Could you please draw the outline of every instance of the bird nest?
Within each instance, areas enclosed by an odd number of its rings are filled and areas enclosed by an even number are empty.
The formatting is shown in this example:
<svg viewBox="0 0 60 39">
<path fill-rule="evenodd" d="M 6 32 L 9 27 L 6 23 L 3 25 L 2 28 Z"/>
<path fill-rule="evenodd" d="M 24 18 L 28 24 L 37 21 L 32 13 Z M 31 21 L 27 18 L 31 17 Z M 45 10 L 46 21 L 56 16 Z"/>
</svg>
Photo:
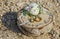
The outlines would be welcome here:
<svg viewBox="0 0 60 39">
<path fill-rule="evenodd" d="M 40 35 L 40 29 L 42 29 L 43 27 L 45 27 L 45 26 L 51 26 L 49 24 L 51 24 L 53 22 L 53 14 L 51 13 L 46 9 L 40 5 L 40 4 L 38 9 L 39 9 L 39 14 L 37 16 L 35 12 L 37 11 L 35 11 L 34 13 L 31 14 L 29 14 L 30 12 L 27 12 L 26 10 L 25 11 L 24 10 L 26 6 L 21 9 L 20 12 L 18 13 L 18 17 L 17 18 L 18 21 L 17 21 L 18 26 L 20 28 L 22 27 L 25 28 L 29 32 L 29 34 L 33 36 L 34 35 L 35 36 L 35 35 L 37 36 Z M 26 32 L 23 31 L 25 34 L 28 34 Z M 45 32 L 42 30 L 43 32 Z M 32 14 L 34 14 L 32 15 Z M 40 9 L 39 9 L 40 8 Z M 31 9 L 30 9 L 31 10 Z M 27 13 L 26 12 L 27 12 Z M 25 13 L 26 13 L 26 14 Z M 34 13 L 35 13 L 35 14 Z M 49 28 L 50 29 L 50 28 Z"/>
<path fill-rule="evenodd" d="M 21 10 L 20 13 L 18 13 L 18 25 L 21 26 L 29 28 L 41 28 L 48 25 L 49 24 L 53 21 L 53 15 L 46 10 L 45 8 L 41 7 L 43 12 L 37 16 L 35 17 L 31 16 L 36 19 L 33 20 L 29 15 L 24 15 L 24 14 Z M 28 13 L 29 13 L 29 12 L 28 11 Z"/>
</svg>

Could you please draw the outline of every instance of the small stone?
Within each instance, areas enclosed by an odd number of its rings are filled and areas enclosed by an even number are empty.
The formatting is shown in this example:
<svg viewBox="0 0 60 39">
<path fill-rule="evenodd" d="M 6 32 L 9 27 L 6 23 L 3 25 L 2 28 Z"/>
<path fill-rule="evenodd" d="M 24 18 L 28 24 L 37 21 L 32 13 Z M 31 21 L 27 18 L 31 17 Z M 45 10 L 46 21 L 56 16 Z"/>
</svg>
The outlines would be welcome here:
<svg viewBox="0 0 60 39">
<path fill-rule="evenodd" d="M 37 17 L 33 20 L 35 20 L 37 22 L 41 21 L 41 18 Z"/>
<path fill-rule="evenodd" d="M 31 20 L 29 21 L 33 23 L 35 21 L 33 19 L 29 19 Z"/>
</svg>

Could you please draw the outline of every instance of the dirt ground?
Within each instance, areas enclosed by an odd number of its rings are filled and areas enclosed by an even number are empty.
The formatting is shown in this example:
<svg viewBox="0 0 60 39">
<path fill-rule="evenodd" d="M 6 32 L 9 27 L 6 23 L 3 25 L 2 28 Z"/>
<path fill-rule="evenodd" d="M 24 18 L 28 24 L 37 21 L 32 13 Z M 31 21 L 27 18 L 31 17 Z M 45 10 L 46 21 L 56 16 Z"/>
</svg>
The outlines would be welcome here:
<svg viewBox="0 0 60 39">
<path fill-rule="evenodd" d="M 60 39 L 60 0 L 0 0 L 0 39 Z M 17 12 L 21 9 L 22 5 L 25 1 L 27 3 L 32 2 L 30 1 L 40 3 L 42 7 L 43 6 L 45 8 L 55 16 L 55 18 L 53 20 L 53 26 L 50 32 L 46 33 L 43 33 L 39 36 L 34 37 L 36 36 L 28 36 L 21 34 L 19 29 L 17 27 L 13 26 L 9 27 L 10 26 L 4 26 L 2 23 L 1 19 L 3 15 L 7 12 L 12 11 L 13 12 Z"/>
</svg>

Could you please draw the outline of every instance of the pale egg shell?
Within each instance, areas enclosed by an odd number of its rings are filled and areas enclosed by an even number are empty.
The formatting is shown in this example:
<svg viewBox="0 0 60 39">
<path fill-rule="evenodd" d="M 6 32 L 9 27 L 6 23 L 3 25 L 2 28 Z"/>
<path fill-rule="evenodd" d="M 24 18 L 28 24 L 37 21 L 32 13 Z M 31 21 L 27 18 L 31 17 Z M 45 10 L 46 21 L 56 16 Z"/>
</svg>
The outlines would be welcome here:
<svg viewBox="0 0 60 39">
<path fill-rule="evenodd" d="M 37 7 L 33 7 L 30 12 L 30 13 L 34 15 L 38 15 L 39 13 L 39 8 Z"/>
</svg>

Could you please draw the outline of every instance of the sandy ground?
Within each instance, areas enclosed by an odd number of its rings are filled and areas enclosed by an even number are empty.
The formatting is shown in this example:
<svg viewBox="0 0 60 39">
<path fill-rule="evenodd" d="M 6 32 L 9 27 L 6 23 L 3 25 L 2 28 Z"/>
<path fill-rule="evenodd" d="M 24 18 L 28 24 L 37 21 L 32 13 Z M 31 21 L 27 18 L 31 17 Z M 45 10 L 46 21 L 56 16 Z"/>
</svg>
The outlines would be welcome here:
<svg viewBox="0 0 60 39">
<path fill-rule="evenodd" d="M 0 0 L 0 39 L 60 39 L 60 0 Z M 41 5 L 42 6 L 48 10 L 50 11 L 48 12 L 51 12 L 56 18 L 53 19 L 54 23 L 53 22 L 53 26 L 50 32 L 46 33 L 43 33 L 39 36 L 34 37 L 36 36 L 28 36 L 21 34 L 19 29 L 17 27 L 13 26 L 9 27 L 10 26 L 4 26 L 1 21 L 1 19 L 4 13 L 9 12 L 10 11 L 15 12 L 19 11 L 22 6 L 21 4 L 25 3 L 23 2 L 29 3 L 30 1 L 40 3 Z"/>
</svg>

